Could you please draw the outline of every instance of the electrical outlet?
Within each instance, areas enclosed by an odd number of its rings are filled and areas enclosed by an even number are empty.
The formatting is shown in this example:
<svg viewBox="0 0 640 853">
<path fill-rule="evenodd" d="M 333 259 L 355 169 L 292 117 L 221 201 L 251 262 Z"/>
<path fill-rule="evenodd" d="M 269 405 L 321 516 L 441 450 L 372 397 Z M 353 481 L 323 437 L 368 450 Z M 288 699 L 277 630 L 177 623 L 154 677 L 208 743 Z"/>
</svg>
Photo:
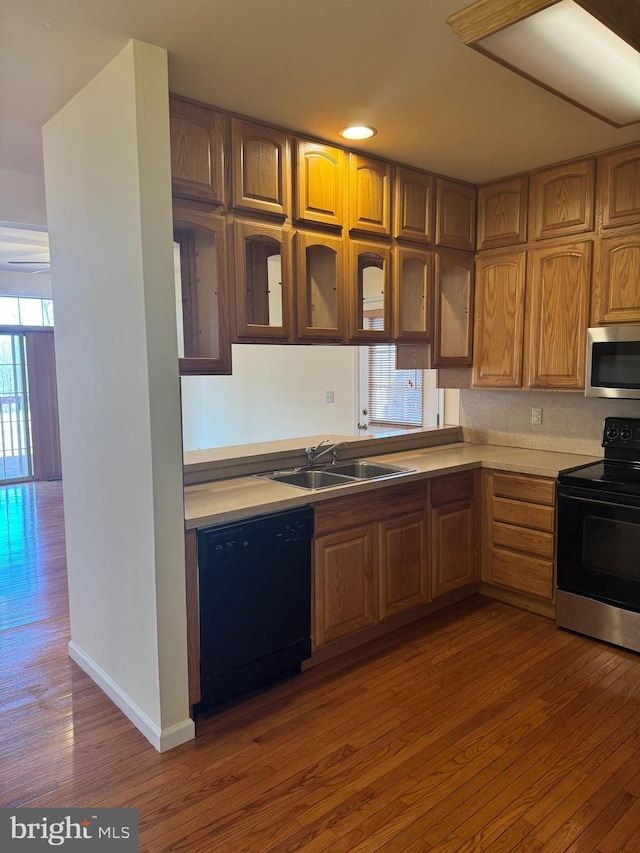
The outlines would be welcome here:
<svg viewBox="0 0 640 853">
<path fill-rule="evenodd" d="M 334 403 L 334 392 L 333 390 L 329 390 L 325 392 L 325 402 L 328 403 Z"/>
<path fill-rule="evenodd" d="M 542 425 L 542 416 L 543 412 L 542 408 L 532 408 L 531 413 L 531 423 L 534 425 Z"/>
</svg>

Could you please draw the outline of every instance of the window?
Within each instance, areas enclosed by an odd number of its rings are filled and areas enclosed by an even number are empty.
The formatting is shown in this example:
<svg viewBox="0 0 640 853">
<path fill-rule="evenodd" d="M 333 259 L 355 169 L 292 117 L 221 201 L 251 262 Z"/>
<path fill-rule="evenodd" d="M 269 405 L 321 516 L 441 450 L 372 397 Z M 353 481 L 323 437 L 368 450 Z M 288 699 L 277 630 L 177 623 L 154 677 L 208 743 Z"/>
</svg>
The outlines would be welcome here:
<svg viewBox="0 0 640 853">
<path fill-rule="evenodd" d="M 368 400 L 369 420 L 370 424 L 415 427 L 423 426 L 423 371 L 419 369 L 413 370 L 395 370 L 396 350 L 394 345 L 383 345 L 368 346 Z"/>
<path fill-rule="evenodd" d="M 428 369 L 396 370 L 396 345 L 378 344 L 360 348 L 360 409 L 357 426 L 360 431 L 372 428 L 376 433 L 388 429 L 411 429 L 436 426 L 440 424 L 440 414 L 443 410 L 443 391 L 437 388 L 437 371 Z M 381 328 L 382 316 L 379 308 L 365 312 L 367 328 Z"/>
<path fill-rule="evenodd" d="M 0 326 L 12 326 L 49 327 L 53 326 L 53 304 L 51 299 L 31 297 L 0 296 Z"/>
</svg>

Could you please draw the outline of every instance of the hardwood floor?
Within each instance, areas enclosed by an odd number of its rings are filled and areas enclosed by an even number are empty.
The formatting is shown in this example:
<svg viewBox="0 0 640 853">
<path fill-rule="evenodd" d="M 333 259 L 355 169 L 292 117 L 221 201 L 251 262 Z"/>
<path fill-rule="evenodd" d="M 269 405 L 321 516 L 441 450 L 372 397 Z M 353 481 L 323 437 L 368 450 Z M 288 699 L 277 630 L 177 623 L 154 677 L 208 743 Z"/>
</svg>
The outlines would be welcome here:
<svg viewBox="0 0 640 853">
<path fill-rule="evenodd" d="M 160 756 L 66 654 L 69 635 L 60 483 L 0 488 L 0 806 L 132 806 L 140 809 L 141 851 L 324 853 L 510 851 L 577 851 L 605 853 L 640 851 L 640 656 L 559 630 L 548 620 L 486 598 L 474 598 L 198 722 L 196 740 Z"/>
</svg>

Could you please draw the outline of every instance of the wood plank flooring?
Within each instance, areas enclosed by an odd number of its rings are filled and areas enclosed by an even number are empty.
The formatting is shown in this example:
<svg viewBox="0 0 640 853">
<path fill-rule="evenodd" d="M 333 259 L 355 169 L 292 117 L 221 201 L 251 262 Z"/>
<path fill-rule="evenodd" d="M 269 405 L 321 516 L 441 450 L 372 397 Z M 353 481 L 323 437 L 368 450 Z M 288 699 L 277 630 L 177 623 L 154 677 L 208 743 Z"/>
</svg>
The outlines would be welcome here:
<svg viewBox="0 0 640 853">
<path fill-rule="evenodd" d="M 483 851 L 583 851 L 587 853 L 640 852 L 640 656 L 559 630 L 546 619 L 482 597 L 473 598 L 211 716 L 198 720 L 196 740 L 160 756 L 66 654 L 69 637 L 61 489 L 59 482 L 0 488 L 0 806 L 131 806 L 139 808 L 142 852 L 185 851 L 192 853 L 258 853 L 300 851 L 307 853 L 409 853 Z"/>
</svg>

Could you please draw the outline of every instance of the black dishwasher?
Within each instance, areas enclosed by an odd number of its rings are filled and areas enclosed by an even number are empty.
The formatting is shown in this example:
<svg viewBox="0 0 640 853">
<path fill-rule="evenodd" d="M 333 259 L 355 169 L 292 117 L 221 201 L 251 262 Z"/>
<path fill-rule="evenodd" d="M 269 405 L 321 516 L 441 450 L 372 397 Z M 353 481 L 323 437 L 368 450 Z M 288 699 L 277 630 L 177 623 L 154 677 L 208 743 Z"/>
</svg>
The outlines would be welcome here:
<svg viewBox="0 0 640 853">
<path fill-rule="evenodd" d="M 311 541 L 313 534 L 313 509 L 307 506 L 229 524 L 198 530 L 200 656 L 201 700 L 194 708 L 195 713 L 222 705 L 300 671 L 302 661 L 311 655 L 310 624 L 311 592 Z"/>
</svg>

